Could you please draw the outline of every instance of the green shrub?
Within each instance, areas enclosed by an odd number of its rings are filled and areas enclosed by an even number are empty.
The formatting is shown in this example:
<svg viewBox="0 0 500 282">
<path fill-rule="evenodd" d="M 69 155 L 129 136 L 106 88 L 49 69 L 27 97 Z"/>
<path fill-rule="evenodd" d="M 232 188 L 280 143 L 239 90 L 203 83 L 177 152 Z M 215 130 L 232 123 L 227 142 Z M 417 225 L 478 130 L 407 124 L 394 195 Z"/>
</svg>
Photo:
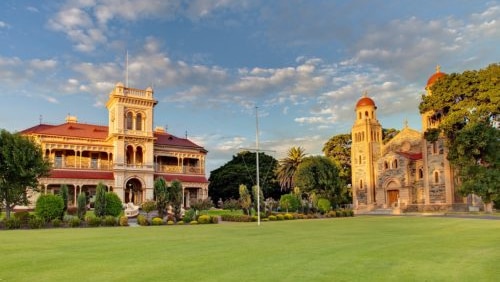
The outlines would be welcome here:
<svg viewBox="0 0 500 282">
<path fill-rule="evenodd" d="M 206 224 L 210 223 L 210 216 L 208 215 L 200 215 L 198 218 L 198 223 L 202 224 Z"/>
<path fill-rule="evenodd" d="M 189 223 L 191 225 L 197 225 L 198 223 L 199 222 L 194 220 Z"/>
<path fill-rule="evenodd" d="M 284 215 L 284 219 L 286 220 L 290 220 L 294 219 L 294 216 L 291 214 L 287 213 Z"/>
<path fill-rule="evenodd" d="M 151 223 L 156 226 L 161 225 L 163 224 L 163 220 L 162 219 L 158 217 L 155 217 L 153 218 Z"/>
<path fill-rule="evenodd" d="M 6 219 L 4 220 L 4 224 L 6 229 L 19 229 L 21 226 L 21 221 L 18 219 L 14 217 L 9 218 L 11 219 Z"/>
<path fill-rule="evenodd" d="M 336 217 L 336 212 L 334 211 L 329 211 L 328 214 L 329 217 Z"/>
<path fill-rule="evenodd" d="M 119 225 L 122 226 L 129 226 L 128 221 L 128 217 L 126 216 L 120 216 L 119 221 Z"/>
<path fill-rule="evenodd" d="M 168 222 L 167 220 L 167 225 L 174 225 L 174 221 L 170 220 Z"/>
<path fill-rule="evenodd" d="M 188 223 L 194 220 L 195 218 L 195 211 L 194 209 L 190 209 L 186 211 L 183 218 L 183 222 Z"/>
<path fill-rule="evenodd" d="M 140 214 L 140 215 L 137 216 L 137 223 L 142 226 L 147 226 L 149 225 L 149 221 L 148 220 L 145 216 Z"/>
<path fill-rule="evenodd" d="M 97 227 L 101 225 L 101 218 L 98 217 L 94 215 L 88 215 L 85 217 L 85 221 L 89 227 Z"/>
<path fill-rule="evenodd" d="M 68 224 L 69 226 L 74 228 L 76 227 L 80 227 L 81 223 L 81 222 L 80 218 L 76 217 L 72 217 L 68 222 Z"/>
<path fill-rule="evenodd" d="M 255 215 L 253 216 L 251 216 L 251 221 L 253 222 L 257 222 L 258 221 L 258 217 Z"/>
<path fill-rule="evenodd" d="M 280 199 L 280 203 L 281 211 L 286 211 L 288 214 L 288 211 L 296 211 L 299 209 L 300 205 L 300 200 L 295 195 L 291 194 L 284 194 L 286 195 L 282 195 Z"/>
<path fill-rule="evenodd" d="M 336 212 L 336 217 L 342 217 L 343 215 L 342 211 L 338 210 L 334 211 Z"/>
<path fill-rule="evenodd" d="M 105 215 L 109 215 L 115 217 L 119 217 L 123 209 L 123 205 L 120 199 L 116 193 L 112 192 L 107 192 L 105 195 L 106 202 L 105 207 Z"/>
<path fill-rule="evenodd" d="M 51 221 L 53 227 L 58 228 L 56 227 L 61 227 L 62 225 L 62 221 L 58 218 L 54 219 L 53 218 L 52 223 Z"/>
<path fill-rule="evenodd" d="M 229 211 L 237 210 L 241 208 L 239 201 L 235 199 L 229 199 L 223 202 L 223 209 L 226 210 L 231 210 Z"/>
<path fill-rule="evenodd" d="M 318 201 L 317 206 L 322 215 L 330 211 L 331 209 L 331 204 L 329 200 L 325 198 L 319 198 Z"/>
<path fill-rule="evenodd" d="M 14 217 L 20 220 L 21 224 L 27 224 L 30 218 L 30 213 L 27 211 L 19 211 L 14 213 Z"/>
<path fill-rule="evenodd" d="M 282 214 L 278 214 L 276 217 L 277 220 L 279 221 L 284 220 L 284 215 Z"/>
<path fill-rule="evenodd" d="M 148 201 L 144 202 L 143 202 L 141 206 L 142 209 L 145 213 L 146 211 L 147 216 L 149 216 L 149 212 L 150 213 L 156 209 L 156 202 L 151 200 Z"/>
<path fill-rule="evenodd" d="M 260 219 L 264 222 L 266 222 L 270 220 L 267 218 L 264 218 Z"/>
<path fill-rule="evenodd" d="M 96 187 L 95 201 L 94 204 L 94 213 L 97 217 L 101 217 L 106 215 L 106 188 L 102 182 L 100 182 Z"/>
<path fill-rule="evenodd" d="M 345 210 L 343 210 L 342 213 L 344 217 L 350 216 L 350 215 L 349 211 Z"/>
<path fill-rule="evenodd" d="M 218 224 L 219 221 L 219 217 L 217 216 L 210 216 L 210 223 L 214 224 Z"/>
<path fill-rule="evenodd" d="M 31 229 L 39 229 L 43 227 L 44 225 L 44 220 L 38 217 L 34 216 L 33 216 L 29 218 L 28 224 Z"/>
<path fill-rule="evenodd" d="M 278 218 L 274 215 L 271 215 L 268 217 L 269 221 L 276 221 L 277 219 Z"/>
<path fill-rule="evenodd" d="M 114 226 L 118 223 L 117 222 L 115 217 L 111 215 L 108 215 L 104 217 L 103 221 L 102 221 L 105 226 Z"/>
<path fill-rule="evenodd" d="M 221 218 L 223 221 L 242 222 L 250 222 L 252 221 L 252 217 L 248 216 L 249 215 L 233 214 L 223 214 L 222 213 Z"/>
<path fill-rule="evenodd" d="M 176 224 L 178 225 L 182 225 L 187 224 L 182 221 L 177 221 Z M 173 220 L 172 222 L 174 222 Z"/>
<path fill-rule="evenodd" d="M 42 195 L 38 198 L 36 202 L 35 213 L 46 222 L 50 222 L 52 220 L 56 218 L 60 218 L 63 212 L 64 206 L 63 199 L 57 195 L 48 194 L 46 195 Z"/>
</svg>

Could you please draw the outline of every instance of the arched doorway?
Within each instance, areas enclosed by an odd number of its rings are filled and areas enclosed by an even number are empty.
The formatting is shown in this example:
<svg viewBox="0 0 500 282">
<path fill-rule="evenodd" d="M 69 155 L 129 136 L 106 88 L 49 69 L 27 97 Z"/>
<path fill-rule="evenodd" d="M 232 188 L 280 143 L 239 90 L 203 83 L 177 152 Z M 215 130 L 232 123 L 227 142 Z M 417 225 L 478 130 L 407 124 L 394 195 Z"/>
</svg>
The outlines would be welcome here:
<svg viewBox="0 0 500 282">
<path fill-rule="evenodd" d="M 137 205 L 142 203 L 142 199 L 143 191 L 141 181 L 136 178 L 131 178 L 126 182 L 125 189 L 125 193 L 124 197 L 125 203 L 127 203 L 131 202 Z"/>
<path fill-rule="evenodd" d="M 387 202 L 388 206 L 393 206 L 393 204 L 398 202 L 399 194 L 399 185 L 394 181 L 392 181 L 388 183 L 386 188 L 387 194 Z"/>
</svg>

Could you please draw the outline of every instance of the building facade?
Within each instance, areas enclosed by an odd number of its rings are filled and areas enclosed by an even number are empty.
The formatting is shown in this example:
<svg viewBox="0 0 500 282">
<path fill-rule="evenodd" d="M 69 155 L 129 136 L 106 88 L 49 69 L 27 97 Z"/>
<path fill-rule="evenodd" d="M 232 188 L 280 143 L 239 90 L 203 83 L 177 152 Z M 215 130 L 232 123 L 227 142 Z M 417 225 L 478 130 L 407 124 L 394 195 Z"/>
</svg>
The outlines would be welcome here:
<svg viewBox="0 0 500 282">
<path fill-rule="evenodd" d="M 379 209 L 390 209 L 393 214 L 403 211 L 415 212 L 430 211 L 442 211 L 454 209 L 465 209 L 467 200 L 459 194 L 456 188 L 453 171 L 448 160 L 444 137 L 440 136 L 436 142 L 430 142 L 425 139 L 423 132 L 430 128 L 438 128 L 439 120 L 432 119 L 432 113 L 422 113 L 422 132 L 412 129 L 405 123 L 404 128 L 386 144 L 383 144 L 382 127 L 377 118 L 377 108 L 374 100 L 364 95 L 357 103 L 355 109 L 356 119 L 352 128 L 352 145 L 351 149 L 352 169 L 352 191 L 355 210 L 359 213 L 368 212 Z M 436 80 L 445 75 L 438 67 L 435 73 L 429 78 L 426 88 L 426 95 L 432 95 L 430 88 Z"/>
<path fill-rule="evenodd" d="M 207 150 L 185 138 L 180 138 L 170 134 L 162 128 L 153 128 L 154 116 L 154 108 L 157 103 L 153 96 L 152 87 L 143 90 L 126 87 L 119 82 L 111 92 L 106 106 L 108 111 L 108 126 L 79 123 L 76 117 L 68 116 L 65 123 L 57 125 L 40 124 L 20 132 L 35 139 L 41 146 L 44 156 L 49 159 L 53 166 L 49 176 L 39 180 L 42 187 L 42 193 L 57 193 L 62 185 L 68 185 L 70 205 L 76 205 L 77 194 L 84 192 L 91 201 L 95 193 L 98 182 L 104 184 L 108 190 L 116 193 L 125 204 L 131 202 L 137 205 L 154 197 L 154 181 L 161 176 L 168 183 L 178 179 L 183 185 L 184 207 L 189 207 L 191 201 L 208 198 L 208 182 L 205 175 L 205 166 Z"/>
</svg>

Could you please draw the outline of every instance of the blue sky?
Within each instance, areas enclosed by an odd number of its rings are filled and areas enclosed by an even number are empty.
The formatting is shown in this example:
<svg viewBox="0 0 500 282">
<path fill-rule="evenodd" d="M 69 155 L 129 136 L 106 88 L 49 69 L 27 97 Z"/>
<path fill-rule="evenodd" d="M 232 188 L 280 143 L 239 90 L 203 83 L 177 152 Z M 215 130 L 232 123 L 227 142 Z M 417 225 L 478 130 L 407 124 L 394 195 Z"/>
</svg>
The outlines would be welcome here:
<svg viewBox="0 0 500 282">
<path fill-rule="evenodd" d="M 221 0 L 168 1 L 124 0 L 27 1 L 5 0 L 0 2 L 0 127 L 14 132 L 38 124 L 41 116 L 44 123 L 60 124 L 68 114 L 77 116 L 80 122 L 103 124 L 108 120 L 105 105 L 108 94 L 116 83 L 125 81 L 126 52 L 129 52 L 129 86 L 143 89 L 152 85 L 159 102 L 155 109 L 154 125 L 165 126 L 173 135 L 184 136 L 186 131 L 189 138 L 209 150 L 207 165 L 211 171 L 226 162 L 242 147 L 255 147 L 255 107 L 259 107 L 260 144 L 262 148 L 275 151 L 273 157 L 282 158 L 291 146 L 303 146 L 308 154 L 320 154 L 324 143 L 333 135 L 350 132 L 354 117 L 354 105 L 365 90 L 376 101 L 379 120 L 384 127 L 401 129 L 406 118 L 413 129 L 421 130 L 418 105 L 428 77 L 434 73 L 437 63 L 445 73 L 483 68 L 500 60 L 500 3 L 496 1 L 360 1 L 243 1 Z"/>
</svg>

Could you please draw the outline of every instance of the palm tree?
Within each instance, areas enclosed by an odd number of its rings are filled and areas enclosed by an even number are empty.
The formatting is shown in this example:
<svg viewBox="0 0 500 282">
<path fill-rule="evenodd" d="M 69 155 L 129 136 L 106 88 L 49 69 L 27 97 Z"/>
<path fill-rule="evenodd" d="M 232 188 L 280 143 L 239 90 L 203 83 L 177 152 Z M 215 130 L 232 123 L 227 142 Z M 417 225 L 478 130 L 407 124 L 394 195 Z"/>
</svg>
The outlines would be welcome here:
<svg viewBox="0 0 500 282">
<path fill-rule="evenodd" d="M 279 165 L 277 171 L 277 177 L 281 187 L 281 190 L 284 191 L 292 189 L 294 185 L 293 177 L 299 165 L 302 161 L 305 156 L 305 149 L 301 147 L 291 147 L 287 153 L 287 157 L 280 160 Z"/>
</svg>

